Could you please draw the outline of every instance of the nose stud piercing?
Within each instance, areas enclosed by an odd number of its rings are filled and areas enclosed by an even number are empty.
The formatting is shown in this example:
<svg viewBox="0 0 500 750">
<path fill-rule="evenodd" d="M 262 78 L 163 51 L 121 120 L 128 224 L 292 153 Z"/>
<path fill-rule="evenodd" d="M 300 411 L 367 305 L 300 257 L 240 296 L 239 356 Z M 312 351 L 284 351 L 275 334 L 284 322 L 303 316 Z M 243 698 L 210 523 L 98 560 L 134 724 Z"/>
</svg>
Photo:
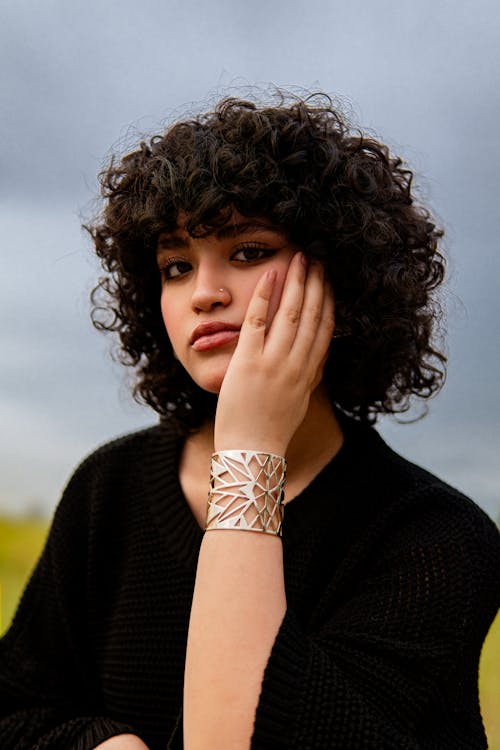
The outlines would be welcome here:
<svg viewBox="0 0 500 750">
<path fill-rule="evenodd" d="M 228 289 L 224 287 L 217 288 L 217 293 L 213 292 L 215 304 L 227 306 L 231 302 L 232 298 L 231 294 Z"/>
</svg>

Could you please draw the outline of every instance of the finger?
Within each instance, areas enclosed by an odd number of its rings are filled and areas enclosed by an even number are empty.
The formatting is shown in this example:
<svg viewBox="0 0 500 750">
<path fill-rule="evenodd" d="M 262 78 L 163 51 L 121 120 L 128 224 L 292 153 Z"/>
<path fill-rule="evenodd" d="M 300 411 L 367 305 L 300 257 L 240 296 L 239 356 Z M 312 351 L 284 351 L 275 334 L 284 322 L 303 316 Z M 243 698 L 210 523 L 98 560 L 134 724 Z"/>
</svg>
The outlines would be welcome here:
<svg viewBox="0 0 500 750">
<path fill-rule="evenodd" d="M 305 284 L 307 273 L 306 261 L 303 253 L 299 252 L 293 256 L 288 269 L 279 305 L 267 335 L 265 351 L 277 356 L 286 356 L 290 351 L 300 323 L 305 290 Z"/>
<path fill-rule="evenodd" d="M 324 269 L 321 263 L 315 262 L 310 265 L 305 286 L 304 297 L 300 323 L 298 327 L 291 354 L 299 361 L 307 362 L 315 341 L 322 333 L 326 285 L 324 278 Z"/>
<path fill-rule="evenodd" d="M 333 290 L 330 284 L 326 281 L 325 286 L 322 313 L 321 319 L 318 328 L 317 335 L 314 340 L 309 353 L 309 360 L 313 369 L 316 362 L 320 364 L 322 370 L 327 357 L 334 330 L 334 299 Z"/>
<path fill-rule="evenodd" d="M 276 269 L 269 269 L 258 281 L 251 298 L 240 333 L 238 344 L 238 349 L 252 356 L 262 351 L 265 339 L 267 322 L 269 307 L 272 294 L 276 279 Z"/>
</svg>

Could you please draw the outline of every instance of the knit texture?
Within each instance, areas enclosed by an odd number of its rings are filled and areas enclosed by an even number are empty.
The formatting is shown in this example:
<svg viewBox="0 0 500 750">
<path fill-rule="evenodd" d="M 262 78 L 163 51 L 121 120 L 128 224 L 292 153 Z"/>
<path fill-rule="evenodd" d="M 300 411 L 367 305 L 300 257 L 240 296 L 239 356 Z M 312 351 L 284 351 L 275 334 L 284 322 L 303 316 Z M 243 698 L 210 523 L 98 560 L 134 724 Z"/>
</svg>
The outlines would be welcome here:
<svg viewBox="0 0 500 750">
<path fill-rule="evenodd" d="M 255 717 L 251 749 L 434 750 L 473 750 L 487 747 L 478 704 L 477 673 L 481 645 L 500 604 L 500 537 L 492 521 L 468 498 L 392 451 L 374 430 L 342 418 L 346 442 L 331 463 L 284 509 L 283 538 L 287 609 L 268 660 Z M 198 554 L 203 534 L 182 494 L 176 471 L 182 443 L 168 424 L 161 424 L 103 446 L 81 464 L 70 481 L 55 514 L 47 544 L 29 582 L 12 625 L 0 643 L 0 750 L 87 750 L 122 731 L 136 733 L 153 750 L 182 748 L 182 703 L 185 651 Z"/>
</svg>

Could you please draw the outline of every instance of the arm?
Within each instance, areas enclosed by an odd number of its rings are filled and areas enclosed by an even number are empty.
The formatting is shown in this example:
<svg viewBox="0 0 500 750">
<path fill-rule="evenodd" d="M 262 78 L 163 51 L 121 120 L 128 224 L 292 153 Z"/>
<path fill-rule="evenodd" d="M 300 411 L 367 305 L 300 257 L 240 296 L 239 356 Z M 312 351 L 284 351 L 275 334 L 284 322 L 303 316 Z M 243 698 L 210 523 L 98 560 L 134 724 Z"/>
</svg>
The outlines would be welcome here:
<svg viewBox="0 0 500 750">
<path fill-rule="evenodd" d="M 209 750 L 224 747 L 244 750 L 249 747 L 264 670 L 277 633 L 286 611 L 281 539 L 267 534 L 224 530 L 206 532 L 201 546 L 190 620 L 186 659 L 184 699 L 184 739 L 186 750 Z M 322 365 L 333 331 L 333 300 L 325 287 L 321 268 L 315 266 L 307 273 L 298 253 L 292 261 L 284 288 L 280 307 L 269 332 L 265 335 L 268 306 L 273 287 L 273 277 L 262 277 L 250 304 L 237 348 L 227 372 L 219 397 L 215 428 L 215 450 L 247 448 L 285 455 L 290 440 L 307 412 L 310 394 L 319 381 Z"/>
<path fill-rule="evenodd" d="M 201 546 L 189 630 L 185 680 L 186 748 L 249 748 L 254 716 L 265 667 L 277 632 L 286 610 L 283 576 L 282 547 L 280 538 L 256 533 L 224 530 L 207 532 Z"/>
</svg>

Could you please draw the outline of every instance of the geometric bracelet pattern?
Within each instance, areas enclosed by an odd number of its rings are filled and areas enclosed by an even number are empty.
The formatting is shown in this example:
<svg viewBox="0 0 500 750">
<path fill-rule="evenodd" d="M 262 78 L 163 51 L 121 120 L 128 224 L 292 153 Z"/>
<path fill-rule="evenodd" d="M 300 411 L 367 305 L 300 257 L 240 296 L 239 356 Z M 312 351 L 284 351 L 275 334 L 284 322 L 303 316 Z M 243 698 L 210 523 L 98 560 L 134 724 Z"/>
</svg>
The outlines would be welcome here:
<svg viewBox="0 0 500 750">
<path fill-rule="evenodd" d="M 210 485 L 208 500 L 207 517 L 205 530 L 226 529 L 237 529 L 261 532 L 282 536 L 282 526 L 284 511 L 283 501 L 286 472 L 286 461 L 282 456 L 249 450 L 227 450 L 212 454 Z"/>
</svg>

